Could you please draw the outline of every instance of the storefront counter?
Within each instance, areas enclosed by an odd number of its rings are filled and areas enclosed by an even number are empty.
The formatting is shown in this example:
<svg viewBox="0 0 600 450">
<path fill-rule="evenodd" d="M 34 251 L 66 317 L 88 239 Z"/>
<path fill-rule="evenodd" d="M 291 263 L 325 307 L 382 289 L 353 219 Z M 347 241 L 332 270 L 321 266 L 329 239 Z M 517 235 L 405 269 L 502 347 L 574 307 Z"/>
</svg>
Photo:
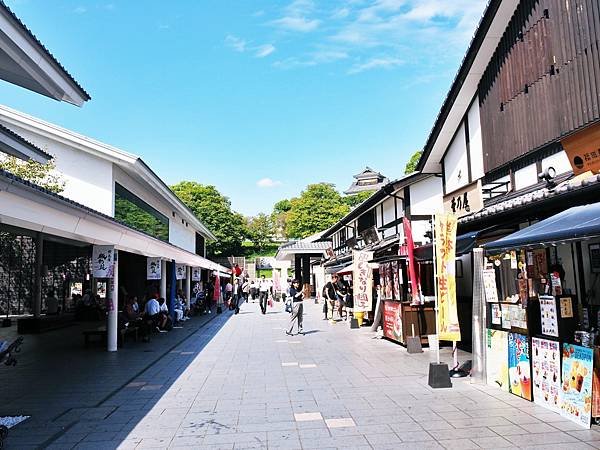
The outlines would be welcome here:
<svg viewBox="0 0 600 450">
<path fill-rule="evenodd" d="M 427 334 L 435 334 L 435 310 L 433 304 L 428 304 L 417 306 L 412 306 L 407 302 L 403 302 L 392 300 L 383 300 L 383 333 L 385 337 L 401 344 L 406 345 L 407 337 L 412 336 L 413 326 L 415 336 L 421 336 L 421 344 L 428 344 Z"/>
</svg>

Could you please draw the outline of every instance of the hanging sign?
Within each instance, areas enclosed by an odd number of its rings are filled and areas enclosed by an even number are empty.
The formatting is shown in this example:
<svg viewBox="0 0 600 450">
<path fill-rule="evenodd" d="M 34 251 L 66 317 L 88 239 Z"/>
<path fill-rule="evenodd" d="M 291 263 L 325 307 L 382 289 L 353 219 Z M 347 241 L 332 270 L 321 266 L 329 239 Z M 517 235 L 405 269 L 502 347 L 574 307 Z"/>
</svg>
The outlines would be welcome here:
<svg viewBox="0 0 600 450">
<path fill-rule="evenodd" d="M 184 264 L 176 264 L 176 279 L 178 280 L 182 280 L 186 278 L 186 265 Z"/>
<path fill-rule="evenodd" d="M 596 172 L 600 171 L 600 124 L 595 124 L 577 133 L 562 140 L 561 143 L 569 159 L 574 175 L 578 175 L 588 171 Z"/>
<path fill-rule="evenodd" d="M 533 390 L 534 402 L 540 405 L 556 412 L 560 412 L 561 401 L 560 342 L 536 338 L 532 338 L 532 342 Z"/>
<path fill-rule="evenodd" d="M 461 337 L 457 309 L 455 266 L 455 253 L 457 222 L 457 218 L 449 214 L 437 214 L 435 218 L 436 263 L 438 296 L 438 313 L 437 317 L 439 334 L 439 340 L 456 341 L 460 341 Z"/>
<path fill-rule="evenodd" d="M 192 281 L 201 281 L 201 268 L 199 267 L 193 267 L 191 270 L 191 277 Z"/>
<path fill-rule="evenodd" d="M 593 350 L 589 348 L 568 344 L 563 344 L 562 359 L 562 398 L 561 415 L 589 429 L 591 423 L 592 393 L 593 363 Z"/>
<path fill-rule="evenodd" d="M 153 258 L 147 257 L 147 280 L 161 280 L 161 258 Z"/>
<path fill-rule="evenodd" d="M 368 262 L 373 258 L 373 252 L 357 251 L 353 251 L 353 287 L 354 311 L 371 311 L 372 307 L 372 283 L 373 281 L 372 270 Z"/>
<path fill-rule="evenodd" d="M 481 183 L 478 181 L 444 197 L 444 212 L 452 214 L 459 218 L 481 210 L 483 207 L 483 200 Z"/>
<path fill-rule="evenodd" d="M 94 278 L 114 278 L 114 246 L 100 246 L 94 245 L 92 253 L 92 274 Z"/>
</svg>

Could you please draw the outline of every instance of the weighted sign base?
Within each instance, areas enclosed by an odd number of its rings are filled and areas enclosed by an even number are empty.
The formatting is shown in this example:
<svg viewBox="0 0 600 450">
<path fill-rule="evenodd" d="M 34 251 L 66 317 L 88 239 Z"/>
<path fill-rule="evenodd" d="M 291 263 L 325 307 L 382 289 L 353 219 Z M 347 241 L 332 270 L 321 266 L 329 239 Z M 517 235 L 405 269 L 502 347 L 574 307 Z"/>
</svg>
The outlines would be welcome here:
<svg viewBox="0 0 600 450">
<path fill-rule="evenodd" d="M 428 382 L 429 386 L 435 389 L 440 388 L 451 388 L 452 384 L 450 379 L 448 365 L 445 363 L 435 363 L 431 362 L 429 368 L 429 377 Z"/>
<path fill-rule="evenodd" d="M 407 352 L 410 354 L 418 353 L 422 353 L 423 352 L 421 343 L 421 339 L 418 335 L 413 337 L 407 337 Z"/>
<path fill-rule="evenodd" d="M 351 318 L 350 321 L 350 328 L 352 329 L 356 329 L 360 328 L 358 322 L 359 321 L 355 318 Z"/>
</svg>

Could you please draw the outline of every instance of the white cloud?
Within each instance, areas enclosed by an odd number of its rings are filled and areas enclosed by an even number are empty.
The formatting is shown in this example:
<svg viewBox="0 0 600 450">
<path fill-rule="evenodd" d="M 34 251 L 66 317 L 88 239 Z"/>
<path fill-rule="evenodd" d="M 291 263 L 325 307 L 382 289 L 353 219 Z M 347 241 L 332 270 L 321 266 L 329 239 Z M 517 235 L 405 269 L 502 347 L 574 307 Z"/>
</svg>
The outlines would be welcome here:
<svg viewBox="0 0 600 450">
<path fill-rule="evenodd" d="M 314 14 L 315 8 L 314 2 L 311 0 L 295 0 L 285 8 L 284 16 L 271 22 L 274 25 L 284 30 L 304 33 L 312 31 L 318 28 L 321 22 L 322 21 L 309 17 Z"/>
<path fill-rule="evenodd" d="M 268 178 L 264 178 L 257 181 L 257 186 L 261 188 L 272 188 L 277 187 L 282 185 L 282 181 L 275 181 L 270 178 L 266 177 Z"/>
<path fill-rule="evenodd" d="M 256 47 L 255 52 L 255 56 L 259 58 L 263 58 L 275 52 L 276 48 L 274 45 L 270 44 L 267 44 Z"/>
<path fill-rule="evenodd" d="M 79 5 L 81 6 L 77 6 L 73 11 L 74 13 L 79 14 L 83 14 L 87 12 L 87 8 L 83 6 Z"/>
<path fill-rule="evenodd" d="M 401 59 L 392 57 L 381 57 L 379 58 L 373 58 L 368 61 L 364 63 L 353 66 L 348 72 L 348 74 L 356 74 L 362 72 L 379 68 L 389 69 L 403 64 L 403 61 Z"/>
<path fill-rule="evenodd" d="M 246 45 L 247 45 L 246 41 L 240 38 L 233 35 L 227 35 L 225 39 L 225 44 L 229 47 L 238 52 L 244 52 L 246 49 Z"/>
</svg>

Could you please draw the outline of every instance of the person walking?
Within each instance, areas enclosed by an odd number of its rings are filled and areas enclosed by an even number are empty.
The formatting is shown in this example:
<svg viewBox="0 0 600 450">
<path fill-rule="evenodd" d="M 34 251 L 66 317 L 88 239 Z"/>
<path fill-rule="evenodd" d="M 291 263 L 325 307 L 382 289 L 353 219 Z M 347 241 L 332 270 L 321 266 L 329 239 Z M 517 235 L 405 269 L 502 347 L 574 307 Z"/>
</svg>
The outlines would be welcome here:
<svg viewBox="0 0 600 450">
<path fill-rule="evenodd" d="M 335 323 L 334 318 L 334 314 L 336 299 L 337 301 L 336 287 L 335 287 L 338 279 L 338 275 L 334 274 L 331 281 L 327 282 L 323 290 L 325 304 L 324 307 L 324 311 L 325 315 L 324 320 L 327 320 L 329 317 L 328 310 L 331 309 L 331 319 L 332 323 Z"/>
<path fill-rule="evenodd" d="M 270 286 L 268 281 L 266 280 L 264 275 L 262 275 L 259 285 L 259 302 L 262 314 L 266 314 L 267 304 L 269 296 Z"/>
<path fill-rule="evenodd" d="M 244 281 L 242 284 L 242 293 L 244 300 L 244 301 L 248 302 L 248 299 L 250 291 L 250 281 L 249 283 L 248 279 L 244 279 Z"/>
<path fill-rule="evenodd" d="M 294 280 L 290 289 L 290 297 L 292 301 L 293 307 L 291 316 L 290 321 L 290 325 L 289 330 L 285 330 L 287 335 L 293 335 L 294 324 L 297 323 L 298 334 L 303 334 L 303 306 L 304 292 L 300 287 L 300 283 L 298 280 Z"/>
</svg>

